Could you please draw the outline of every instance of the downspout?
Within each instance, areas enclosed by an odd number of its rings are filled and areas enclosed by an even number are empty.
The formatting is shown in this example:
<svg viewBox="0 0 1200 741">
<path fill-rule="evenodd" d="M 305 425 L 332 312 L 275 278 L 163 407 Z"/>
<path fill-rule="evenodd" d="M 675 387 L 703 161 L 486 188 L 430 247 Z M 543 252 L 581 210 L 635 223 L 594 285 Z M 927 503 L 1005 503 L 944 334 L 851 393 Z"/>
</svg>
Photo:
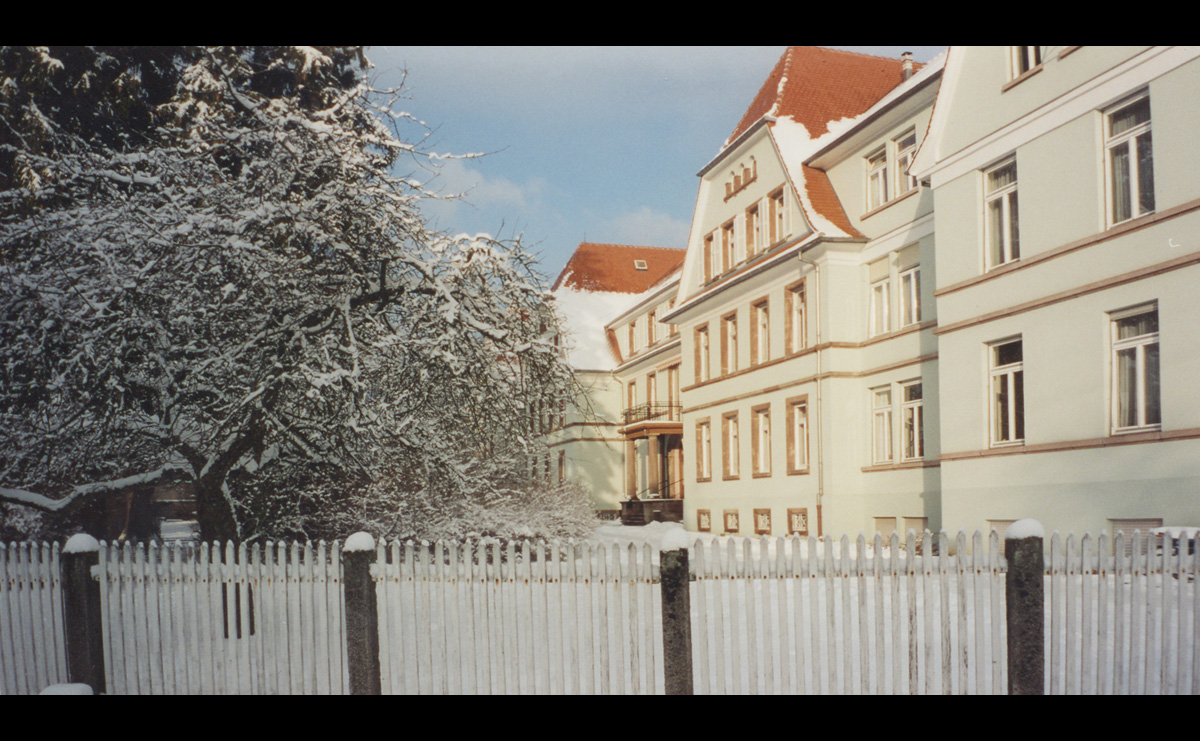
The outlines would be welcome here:
<svg viewBox="0 0 1200 741">
<path fill-rule="evenodd" d="M 817 467 L 818 471 L 816 505 L 817 509 L 818 537 L 823 536 L 822 505 L 824 486 L 823 463 L 823 414 L 822 395 L 821 391 L 823 382 L 822 371 L 822 357 L 824 350 L 821 346 L 821 329 L 822 313 L 820 309 L 820 288 L 819 265 L 813 261 L 805 259 L 799 251 L 796 256 L 800 262 L 809 264 L 813 267 L 815 288 L 814 305 L 817 309 L 815 320 L 816 324 L 816 392 L 817 446 Z"/>
</svg>

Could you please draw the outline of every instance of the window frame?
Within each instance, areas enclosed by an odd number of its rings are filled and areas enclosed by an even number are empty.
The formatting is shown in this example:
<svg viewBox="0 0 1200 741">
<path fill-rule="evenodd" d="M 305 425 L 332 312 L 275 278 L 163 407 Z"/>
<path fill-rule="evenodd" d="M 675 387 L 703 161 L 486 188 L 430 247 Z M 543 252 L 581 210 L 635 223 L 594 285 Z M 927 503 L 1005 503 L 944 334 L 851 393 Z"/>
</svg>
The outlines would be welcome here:
<svg viewBox="0 0 1200 741">
<path fill-rule="evenodd" d="M 901 271 L 898 275 L 900 307 L 899 325 L 901 329 L 918 324 L 921 320 L 920 281 L 920 269 L 918 265 Z"/>
<path fill-rule="evenodd" d="M 737 265 L 736 233 L 735 220 L 731 219 L 720 227 L 721 235 L 721 260 L 722 274 L 731 270 Z"/>
<path fill-rule="evenodd" d="M 809 532 L 808 508 L 804 508 L 787 508 L 788 515 L 787 519 L 789 535 L 807 536 Z M 797 526 L 802 522 L 803 528 Z"/>
<path fill-rule="evenodd" d="M 1157 302 L 1116 312 L 1110 313 L 1111 375 L 1111 430 L 1114 435 L 1158 430 L 1162 428 L 1161 414 L 1162 374 L 1160 332 Z M 1135 384 L 1134 392 L 1137 409 L 1137 421 L 1131 425 L 1120 425 L 1121 372 L 1120 353 L 1134 350 L 1135 366 Z M 1148 393 L 1146 383 L 1148 375 L 1146 371 L 1146 350 L 1151 346 L 1155 347 L 1158 360 L 1158 373 L 1157 384 L 1154 390 L 1158 421 L 1147 422 Z M 1154 313 L 1155 330 L 1123 339 L 1119 337 L 1120 322 Z"/>
<path fill-rule="evenodd" d="M 751 351 L 750 366 L 753 367 L 767 362 L 770 358 L 770 324 L 769 297 L 764 297 L 752 303 L 750 312 L 751 320 Z"/>
<path fill-rule="evenodd" d="M 746 252 L 747 259 L 751 258 L 764 248 L 763 239 L 762 221 L 761 217 L 762 213 L 760 202 L 755 202 L 745 210 Z"/>
<path fill-rule="evenodd" d="M 1043 47 L 1037 46 L 1009 46 L 1009 79 L 1014 80 L 1034 71 L 1043 64 Z"/>
<path fill-rule="evenodd" d="M 770 535 L 772 530 L 771 515 L 771 508 L 753 508 L 753 521 L 756 535 Z"/>
<path fill-rule="evenodd" d="M 1015 155 L 1011 155 L 1003 160 L 983 170 L 984 210 L 983 219 L 984 225 L 985 264 L 987 271 L 1018 261 L 1020 257 L 1019 199 L 1018 194 L 1019 176 Z M 994 175 L 1011 167 L 1013 176 L 1012 182 L 996 187 L 990 185 Z M 1000 231 L 998 244 L 993 244 L 996 235 L 991 218 L 991 210 L 994 203 L 999 203 L 1000 213 Z"/>
<path fill-rule="evenodd" d="M 875 281 L 870 284 L 870 299 L 868 337 L 874 337 L 886 334 L 890 329 L 890 276 Z"/>
<path fill-rule="evenodd" d="M 886 145 L 881 148 L 873 151 L 865 157 L 866 162 L 867 212 L 880 208 L 892 200 L 890 196 L 890 185 L 888 149 Z"/>
<path fill-rule="evenodd" d="M 781 186 L 767 196 L 770 203 L 770 247 L 777 245 L 787 237 L 787 208 L 786 189 Z"/>
<path fill-rule="evenodd" d="M 753 406 L 751 410 L 752 458 L 752 477 L 770 477 L 772 472 L 771 416 L 770 403 Z"/>
<path fill-rule="evenodd" d="M 893 146 L 896 152 L 895 159 L 896 195 L 894 200 L 918 188 L 919 185 L 915 177 L 906 171 L 911 165 L 916 152 L 918 142 L 915 129 L 910 129 L 893 140 Z M 903 144 L 911 137 L 913 142 L 907 146 Z"/>
<path fill-rule="evenodd" d="M 869 388 L 871 396 L 871 460 L 873 465 L 886 465 L 894 462 L 895 458 L 894 434 L 893 391 L 891 384 Z"/>
<path fill-rule="evenodd" d="M 721 317 L 721 375 L 726 375 L 737 372 L 739 367 L 738 360 L 738 343 L 737 312 L 735 311 Z"/>
<path fill-rule="evenodd" d="M 696 509 L 697 521 L 697 531 L 702 532 L 711 532 L 711 511 L 707 509 Z"/>
<path fill-rule="evenodd" d="M 901 409 L 901 433 L 900 458 L 901 462 L 920 460 L 924 458 L 923 379 L 916 379 L 900 383 L 900 391 L 899 398 Z M 913 417 L 916 433 L 914 437 L 916 443 L 915 450 L 910 454 L 908 428 L 910 412 Z M 914 387 L 920 387 L 921 396 L 913 400 L 908 399 L 908 390 Z"/>
<path fill-rule="evenodd" d="M 1025 444 L 1024 395 L 1024 381 L 1023 338 L 1016 337 L 994 342 L 987 345 L 989 373 L 987 391 L 988 405 L 989 447 L 1007 447 Z M 996 381 L 1005 377 L 1009 401 L 1004 414 L 1010 433 L 1010 438 L 1000 439 L 998 433 L 997 406 L 1000 402 L 997 396 Z M 1013 344 L 1020 345 L 1021 358 L 1019 360 L 999 365 L 999 349 Z M 1018 373 L 1020 377 L 1019 393 L 1017 379 Z"/>
<path fill-rule="evenodd" d="M 794 396 L 785 400 L 787 415 L 787 446 L 788 450 L 787 471 L 789 475 L 807 474 L 809 470 L 809 440 L 808 395 Z"/>
<path fill-rule="evenodd" d="M 1152 129 L 1153 116 L 1148 90 L 1143 90 L 1122 100 L 1104 111 L 1104 163 L 1106 186 L 1106 213 L 1109 225 L 1113 226 L 1154 213 L 1156 209 L 1154 186 L 1154 175 Z M 1130 215 L 1117 219 L 1115 201 L 1118 194 L 1113 169 L 1113 151 L 1126 146 L 1129 157 L 1128 204 Z M 1116 135 L 1111 133 L 1114 116 L 1144 102 L 1147 109 L 1147 119 Z M 1150 148 L 1148 172 L 1143 174 L 1141 159 L 1136 145 L 1144 135 Z M 1143 209 L 1141 187 L 1145 174 L 1148 174 L 1150 203 L 1148 209 Z"/>
<path fill-rule="evenodd" d="M 711 379 L 709 323 L 704 323 L 694 328 L 695 383 L 701 383 Z"/>
<path fill-rule="evenodd" d="M 785 350 L 788 355 L 793 354 L 805 348 L 807 343 L 807 296 L 805 279 L 785 288 Z"/>
<path fill-rule="evenodd" d="M 697 482 L 707 482 L 712 480 L 711 440 L 711 417 L 706 417 L 695 421 L 696 465 L 696 472 Z"/>
<path fill-rule="evenodd" d="M 735 410 L 722 414 L 722 445 L 723 461 L 722 476 L 723 480 L 733 480 L 740 479 L 740 442 L 739 413 Z"/>
</svg>

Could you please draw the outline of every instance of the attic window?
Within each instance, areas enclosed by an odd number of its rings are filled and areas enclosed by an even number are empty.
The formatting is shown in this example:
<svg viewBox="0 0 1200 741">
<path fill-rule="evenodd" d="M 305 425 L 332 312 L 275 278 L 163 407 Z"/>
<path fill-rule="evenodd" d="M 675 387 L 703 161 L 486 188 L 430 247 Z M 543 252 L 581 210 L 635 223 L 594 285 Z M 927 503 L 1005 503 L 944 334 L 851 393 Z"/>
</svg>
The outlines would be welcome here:
<svg viewBox="0 0 1200 741">
<path fill-rule="evenodd" d="M 648 266 L 646 260 L 634 260 L 635 270 L 643 271 L 648 270 Z"/>
</svg>

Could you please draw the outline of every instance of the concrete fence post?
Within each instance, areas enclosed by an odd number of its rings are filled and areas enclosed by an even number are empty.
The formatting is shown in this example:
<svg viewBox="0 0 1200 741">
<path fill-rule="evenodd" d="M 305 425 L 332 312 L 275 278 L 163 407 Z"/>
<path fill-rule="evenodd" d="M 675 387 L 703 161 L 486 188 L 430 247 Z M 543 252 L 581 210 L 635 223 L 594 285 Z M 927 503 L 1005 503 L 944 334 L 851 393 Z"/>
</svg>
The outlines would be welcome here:
<svg viewBox="0 0 1200 741">
<path fill-rule="evenodd" d="M 379 649 L 379 633 L 376 591 L 371 569 L 376 560 L 376 548 L 374 539 L 369 533 L 359 532 L 347 538 L 342 550 L 343 583 L 346 611 L 345 621 L 350 695 L 381 695 L 381 675 Z"/>
<path fill-rule="evenodd" d="M 1034 519 L 1024 519 L 1014 523 L 1006 529 L 1004 549 L 1007 562 L 1006 594 L 1008 690 L 1010 695 L 1044 695 L 1045 660 L 1044 655 L 1044 533 L 1042 525 Z"/>
<path fill-rule="evenodd" d="M 62 578 L 67 677 L 71 684 L 89 686 L 95 694 L 106 693 L 105 669 L 102 639 L 102 620 L 100 586 L 99 581 L 92 573 L 99 563 L 99 543 L 89 534 L 77 534 L 68 539 L 61 552 L 60 563 Z"/>
<path fill-rule="evenodd" d="M 690 596 L 689 538 L 685 530 L 672 529 L 663 539 L 660 552 L 660 568 L 665 686 L 665 694 L 670 695 L 693 695 L 693 677 Z"/>
</svg>

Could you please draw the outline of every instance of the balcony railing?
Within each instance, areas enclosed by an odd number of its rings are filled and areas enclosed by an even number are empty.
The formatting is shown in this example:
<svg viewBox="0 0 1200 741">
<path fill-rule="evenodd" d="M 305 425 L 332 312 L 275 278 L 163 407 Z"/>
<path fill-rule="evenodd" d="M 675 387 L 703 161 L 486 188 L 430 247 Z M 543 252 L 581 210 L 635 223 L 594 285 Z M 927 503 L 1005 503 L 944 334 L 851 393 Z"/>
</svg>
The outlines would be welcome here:
<svg viewBox="0 0 1200 741">
<path fill-rule="evenodd" d="M 623 411 L 624 424 L 628 425 L 632 423 L 655 420 L 669 420 L 674 421 L 680 419 L 681 403 L 649 403 L 638 405 Z"/>
</svg>

